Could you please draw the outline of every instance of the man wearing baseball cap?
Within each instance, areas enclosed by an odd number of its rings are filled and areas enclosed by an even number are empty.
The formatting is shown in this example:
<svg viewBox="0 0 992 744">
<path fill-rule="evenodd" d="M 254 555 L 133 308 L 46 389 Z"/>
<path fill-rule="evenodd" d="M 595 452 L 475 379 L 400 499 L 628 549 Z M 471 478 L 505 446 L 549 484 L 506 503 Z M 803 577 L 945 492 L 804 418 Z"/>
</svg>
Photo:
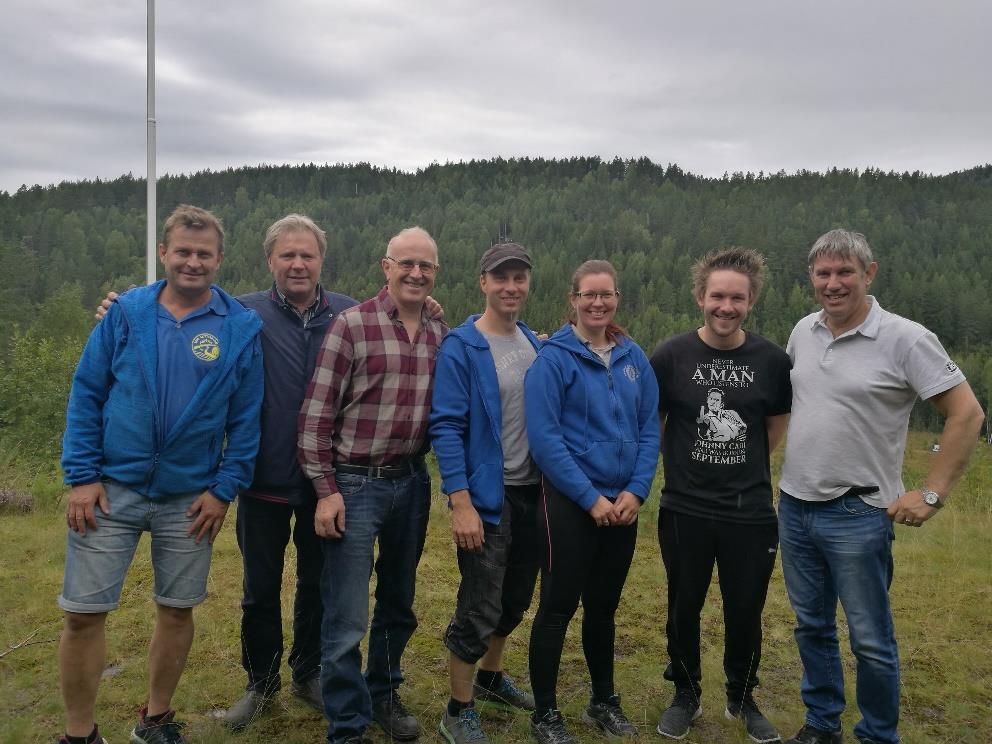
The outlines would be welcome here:
<svg viewBox="0 0 992 744">
<path fill-rule="evenodd" d="M 518 688 L 502 670 L 503 654 L 507 638 L 530 605 L 538 571 L 536 513 L 541 477 L 530 456 L 524 417 L 523 376 L 536 356 L 539 340 L 519 319 L 529 291 L 533 261 L 525 248 L 515 243 L 500 243 L 485 251 L 480 262 L 480 287 L 487 301 L 483 314 L 473 315 L 447 335 L 438 352 L 429 430 L 451 511 L 451 533 L 456 546 L 461 579 L 454 615 L 444 636 L 448 648 L 451 696 L 438 728 L 443 738 L 452 744 L 488 742 L 475 709 L 475 700 L 500 707 L 534 710 L 533 696 Z M 480 668 L 472 681 L 476 663 Z"/>
</svg>

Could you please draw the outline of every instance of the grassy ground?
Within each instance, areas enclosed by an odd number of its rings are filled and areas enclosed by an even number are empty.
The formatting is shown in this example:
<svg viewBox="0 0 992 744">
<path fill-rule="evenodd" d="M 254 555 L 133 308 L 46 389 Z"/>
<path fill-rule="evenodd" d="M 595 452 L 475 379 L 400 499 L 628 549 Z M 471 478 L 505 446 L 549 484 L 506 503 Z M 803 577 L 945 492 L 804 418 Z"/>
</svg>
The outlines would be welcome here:
<svg viewBox="0 0 992 744">
<path fill-rule="evenodd" d="M 983 444 L 950 506 L 922 529 L 897 527 L 896 574 L 892 594 L 903 669 L 902 735 L 905 742 L 988 742 L 992 707 L 992 555 L 987 537 L 992 526 L 992 451 Z M 0 512 L 0 743 L 51 741 L 62 728 L 56 654 L 62 616 L 54 601 L 61 587 L 65 529 L 57 507 L 41 505 L 30 513 Z M 284 691 L 273 710 L 244 734 L 230 735 L 205 714 L 238 699 L 244 683 L 239 650 L 240 557 L 233 536 L 233 512 L 215 547 L 209 600 L 196 611 L 197 637 L 174 705 L 189 724 L 189 738 L 198 742 L 315 742 L 323 739 L 322 719 Z M 652 738 L 655 721 L 671 697 L 670 685 L 661 678 L 665 663 L 663 571 L 655 535 L 657 499 L 652 497 L 641 518 L 638 549 L 618 615 L 617 682 L 628 715 Z M 422 624 L 405 656 L 404 699 L 419 716 L 426 732 L 422 740 L 438 740 L 435 729 L 442 705 L 447 700 L 446 657 L 440 638 L 453 606 L 457 575 L 443 501 L 436 495 L 426 552 L 419 568 L 417 612 Z M 147 546 L 142 544 L 125 588 L 121 608 L 109 618 L 107 668 L 98 703 L 99 722 L 110 743 L 125 741 L 145 694 L 145 656 L 153 611 Z M 765 644 L 758 701 L 770 719 L 789 736 L 803 723 L 798 691 L 801 670 L 792 636 L 793 617 L 785 594 L 780 567 L 775 568 L 765 614 Z M 723 718 L 721 601 L 714 586 L 703 615 L 704 713 L 686 741 L 700 743 L 747 742 L 742 731 Z M 569 631 L 559 688 L 559 701 L 581 743 L 601 740 L 578 720 L 589 691 L 576 620 Z M 484 713 L 489 737 L 498 742 L 529 742 L 526 717 Z M 918 483 L 926 467 L 933 436 L 913 435 L 907 460 L 906 483 Z M 526 679 L 526 637 L 536 604 L 508 648 L 507 670 Z M 853 689 L 853 659 L 844 651 L 850 703 L 844 722 L 848 733 L 856 720 Z M 287 574 L 284 590 L 289 597 L 293 581 Z M 376 730 L 370 740 L 387 741 Z"/>
</svg>

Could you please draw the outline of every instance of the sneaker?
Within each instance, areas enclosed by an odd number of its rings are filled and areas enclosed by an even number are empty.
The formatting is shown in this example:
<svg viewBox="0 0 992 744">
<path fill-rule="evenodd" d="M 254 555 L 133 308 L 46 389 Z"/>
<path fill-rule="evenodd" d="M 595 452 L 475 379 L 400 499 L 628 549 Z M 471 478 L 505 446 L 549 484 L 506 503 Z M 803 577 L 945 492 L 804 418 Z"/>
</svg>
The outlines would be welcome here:
<svg viewBox="0 0 992 744">
<path fill-rule="evenodd" d="M 186 740 L 182 735 L 181 730 L 186 724 L 174 721 L 175 711 L 169 710 L 164 716 L 154 723 L 146 721 L 145 716 L 147 710 L 143 709 L 138 723 L 130 734 L 130 744 L 188 744 Z"/>
<path fill-rule="evenodd" d="M 750 740 L 759 744 L 764 744 L 770 742 L 780 742 L 781 738 L 773 725 L 763 715 L 751 697 L 747 696 L 740 705 L 728 701 L 724 716 L 729 720 L 740 720 L 744 722 L 747 734 Z"/>
<path fill-rule="evenodd" d="M 562 714 L 557 709 L 551 709 L 538 718 L 531 717 L 530 727 L 532 735 L 539 744 L 577 744 L 577 740 L 568 732 Z"/>
<path fill-rule="evenodd" d="M 105 738 L 99 736 L 99 733 L 97 733 L 97 737 L 92 744 L 109 744 Z M 55 744 L 68 744 L 68 739 L 66 735 L 61 735 Z"/>
<path fill-rule="evenodd" d="M 463 744 L 469 742 L 476 742 L 480 744 L 489 744 L 489 739 L 483 731 L 478 713 L 474 707 L 468 707 L 462 709 L 457 717 L 450 715 L 446 709 L 439 725 L 439 732 L 444 739 L 452 744 Z"/>
<path fill-rule="evenodd" d="M 506 710 L 517 709 L 532 712 L 536 709 L 533 695 L 518 687 L 512 678 L 503 672 L 500 686 L 495 690 L 491 690 L 479 684 L 477 678 L 473 685 L 473 694 L 476 702 Z"/>
<path fill-rule="evenodd" d="M 620 696 L 615 694 L 605 703 L 590 703 L 582 714 L 582 720 L 586 723 L 601 730 L 609 738 L 629 738 L 638 736 L 639 732 L 636 726 L 627 719 L 620 706 Z"/>
<path fill-rule="evenodd" d="M 688 733 L 691 723 L 702 715 L 702 710 L 698 697 L 692 689 L 677 689 L 672 703 L 661 715 L 656 730 L 660 735 L 673 739 L 684 739 Z"/>
<path fill-rule="evenodd" d="M 843 740 L 843 735 L 841 730 L 831 732 L 822 730 L 806 724 L 801 729 L 795 736 L 784 741 L 783 744 L 841 744 Z"/>
<path fill-rule="evenodd" d="M 410 741 L 418 738 L 420 734 L 420 725 L 416 719 L 406 708 L 402 702 L 397 691 L 393 689 L 388 696 L 372 703 L 372 712 L 373 720 L 393 739 L 399 741 Z"/>
<path fill-rule="evenodd" d="M 318 674 L 302 682 L 292 681 L 290 689 L 291 694 L 299 698 L 308 705 L 323 715 L 324 711 L 322 691 Z"/>
<path fill-rule="evenodd" d="M 210 715 L 221 721 L 224 726 L 233 731 L 239 731 L 250 725 L 267 708 L 273 697 L 256 690 L 247 690 L 240 700 L 226 710 L 212 711 Z"/>
</svg>

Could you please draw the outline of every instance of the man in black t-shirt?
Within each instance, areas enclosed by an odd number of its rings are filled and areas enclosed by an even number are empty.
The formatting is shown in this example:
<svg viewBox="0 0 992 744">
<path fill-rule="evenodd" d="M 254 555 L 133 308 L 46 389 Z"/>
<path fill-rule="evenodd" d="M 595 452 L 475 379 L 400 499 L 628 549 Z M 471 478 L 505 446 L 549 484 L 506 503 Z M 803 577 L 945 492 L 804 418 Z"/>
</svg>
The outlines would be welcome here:
<svg viewBox="0 0 992 744">
<path fill-rule="evenodd" d="M 740 327 L 760 294 L 765 260 L 752 249 L 730 248 L 708 254 L 693 268 L 693 291 L 705 319 L 700 329 L 676 336 L 658 346 L 651 359 L 659 384 L 665 482 L 662 491 L 658 531 L 668 582 L 667 638 L 670 663 L 665 676 L 676 684 L 675 698 L 659 719 L 657 732 L 672 739 L 684 738 L 692 721 L 700 715 L 700 614 L 716 563 L 724 605 L 727 717 L 742 720 L 753 742 L 780 741 L 777 732 L 758 709 L 752 697 L 761 651 L 761 616 L 778 545 L 776 513 L 773 508 L 769 456 L 785 435 L 791 403 L 790 359 L 780 347 Z"/>
</svg>

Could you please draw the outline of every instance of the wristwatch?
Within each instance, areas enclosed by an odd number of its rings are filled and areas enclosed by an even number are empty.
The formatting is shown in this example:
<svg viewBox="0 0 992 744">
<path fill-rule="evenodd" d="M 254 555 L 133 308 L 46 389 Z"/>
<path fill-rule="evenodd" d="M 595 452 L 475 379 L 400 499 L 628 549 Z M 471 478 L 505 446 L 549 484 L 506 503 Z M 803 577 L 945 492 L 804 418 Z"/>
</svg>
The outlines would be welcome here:
<svg viewBox="0 0 992 744">
<path fill-rule="evenodd" d="M 936 509 L 943 508 L 944 504 L 940 496 L 935 491 L 924 485 L 920 490 L 924 503 Z"/>
</svg>

